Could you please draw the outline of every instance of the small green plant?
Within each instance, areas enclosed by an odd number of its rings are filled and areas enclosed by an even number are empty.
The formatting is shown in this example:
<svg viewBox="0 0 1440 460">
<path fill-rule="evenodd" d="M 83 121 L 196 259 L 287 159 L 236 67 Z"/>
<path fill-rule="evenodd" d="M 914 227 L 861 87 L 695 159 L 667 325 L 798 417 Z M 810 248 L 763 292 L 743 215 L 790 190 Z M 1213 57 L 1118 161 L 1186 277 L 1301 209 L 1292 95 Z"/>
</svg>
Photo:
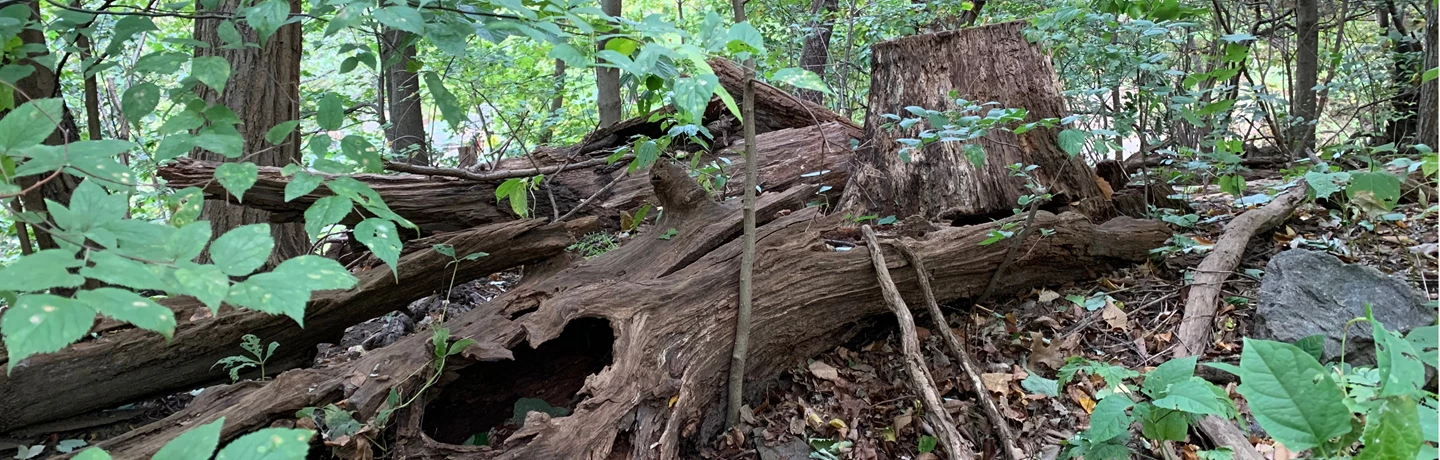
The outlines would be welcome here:
<svg viewBox="0 0 1440 460">
<path fill-rule="evenodd" d="M 507 179 L 496 188 L 495 194 L 498 202 L 508 200 L 510 204 L 512 212 L 521 217 L 528 217 L 530 212 L 529 203 L 529 195 L 531 191 L 537 190 L 544 180 L 543 174 L 529 177 Z"/>
<path fill-rule="evenodd" d="M 252 334 L 247 334 L 242 337 L 241 348 L 251 355 L 235 355 L 223 358 L 216 362 L 212 369 L 216 366 L 224 366 L 233 382 L 238 382 L 240 372 L 245 369 L 255 367 L 259 368 L 261 380 L 266 375 L 265 364 L 273 355 L 279 344 L 272 341 L 266 348 L 262 349 L 260 339 Z"/>
<path fill-rule="evenodd" d="M 1232 419 L 1238 417 L 1238 412 L 1223 389 L 1195 375 L 1196 357 L 1170 360 L 1144 375 L 1143 382 L 1139 387 L 1125 382 L 1141 375 L 1127 368 L 1081 359 L 1071 359 L 1059 372 L 1061 386 L 1082 372 L 1101 377 L 1106 386 L 1094 396 L 1098 401 L 1090 416 L 1090 427 L 1070 440 L 1064 458 L 1083 456 L 1087 459 L 1114 459 L 1131 457 L 1126 443 L 1131 425 L 1140 421 L 1142 435 L 1149 439 L 1179 441 L 1185 439 L 1191 423 L 1202 417 L 1212 415 Z"/>
<path fill-rule="evenodd" d="M 660 235 L 657 236 L 658 239 L 663 240 L 669 240 L 673 238 L 678 235 L 678 230 L 672 227 L 668 229 Z"/>
<path fill-rule="evenodd" d="M 619 238 L 614 234 L 603 232 L 595 232 L 586 235 L 568 247 L 567 250 L 579 252 L 584 258 L 589 259 L 593 258 L 620 247 Z"/>
<path fill-rule="evenodd" d="M 463 257 L 457 257 L 453 246 L 449 244 L 435 244 L 432 248 L 437 252 L 451 258 L 451 261 L 446 264 L 447 267 L 453 265 L 452 276 L 450 281 L 442 308 L 441 321 L 446 318 L 450 301 L 450 296 L 453 289 L 458 272 L 460 262 L 465 261 L 472 261 L 482 257 L 488 257 L 488 253 L 478 251 L 467 255 Z"/>
<path fill-rule="evenodd" d="M 813 450 L 809 458 L 824 460 L 838 460 L 844 458 L 844 453 L 853 446 L 853 442 L 846 440 L 838 441 L 827 438 L 809 438 L 808 443 Z"/>
</svg>

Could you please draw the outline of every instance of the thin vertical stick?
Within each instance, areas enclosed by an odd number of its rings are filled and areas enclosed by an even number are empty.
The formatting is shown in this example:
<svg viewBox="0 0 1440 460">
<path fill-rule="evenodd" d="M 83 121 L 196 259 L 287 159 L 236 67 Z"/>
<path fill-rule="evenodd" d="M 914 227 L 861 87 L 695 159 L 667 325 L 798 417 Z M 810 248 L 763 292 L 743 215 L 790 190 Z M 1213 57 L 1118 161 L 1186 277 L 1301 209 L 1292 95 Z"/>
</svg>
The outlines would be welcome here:
<svg viewBox="0 0 1440 460">
<path fill-rule="evenodd" d="M 743 130 L 745 141 L 744 159 L 745 163 L 745 183 L 743 199 L 743 245 L 740 270 L 738 311 L 737 309 L 735 343 L 732 353 L 728 384 L 727 426 L 734 427 L 739 423 L 743 399 L 743 389 L 751 326 L 753 271 L 755 256 L 756 223 L 755 210 L 757 179 L 756 129 L 754 100 L 755 62 L 753 58 L 744 61 L 745 80 L 742 105 Z M 732 0 L 736 24 L 745 22 L 744 0 Z"/>
</svg>

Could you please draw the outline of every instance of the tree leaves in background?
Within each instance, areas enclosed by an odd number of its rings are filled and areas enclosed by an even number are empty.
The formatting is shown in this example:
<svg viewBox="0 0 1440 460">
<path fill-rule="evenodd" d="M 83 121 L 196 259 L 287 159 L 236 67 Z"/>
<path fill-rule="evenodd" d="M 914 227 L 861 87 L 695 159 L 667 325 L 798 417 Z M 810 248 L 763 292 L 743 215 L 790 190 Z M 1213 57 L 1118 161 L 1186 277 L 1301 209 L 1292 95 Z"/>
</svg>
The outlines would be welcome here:
<svg viewBox="0 0 1440 460">
<path fill-rule="evenodd" d="M 3 334 L 8 355 L 7 372 L 22 360 L 34 354 L 55 352 L 83 337 L 91 328 L 96 312 L 88 306 L 74 300 L 47 294 L 21 295 L 0 319 L 0 330 Z"/>
<path fill-rule="evenodd" d="M 1239 368 L 1240 385 L 1237 390 L 1246 400 L 1257 421 L 1275 439 L 1294 451 L 1300 451 L 1314 447 L 1351 430 L 1349 411 L 1342 401 L 1344 397 L 1335 381 L 1310 354 L 1291 344 L 1245 338 Z"/>
<path fill-rule="evenodd" d="M 417 34 L 425 34 L 425 25 L 424 20 L 420 12 L 413 8 L 406 6 L 390 6 L 373 11 L 373 17 L 386 26 L 391 28 L 405 31 Z"/>
<path fill-rule="evenodd" d="M 251 274 L 268 260 L 274 247 L 274 242 L 268 224 L 251 224 L 232 229 L 214 240 L 210 245 L 210 254 L 216 265 L 221 271 L 230 276 L 243 276 Z"/>
<path fill-rule="evenodd" d="M 340 97 L 334 93 L 326 93 L 320 100 L 318 104 L 318 110 L 316 116 L 316 121 L 321 130 L 330 131 L 339 129 L 343 123 L 344 115 L 344 110 Z"/>
<path fill-rule="evenodd" d="M 398 279 L 397 263 L 402 247 L 397 230 L 393 222 L 377 218 L 368 218 L 355 226 L 353 232 L 357 240 L 370 249 L 375 256 L 390 266 L 393 275 Z"/>
<path fill-rule="evenodd" d="M 822 78 L 813 72 L 804 69 L 791 67 L 777 70 L 770 80 L 777 82 L 787 84 L 798 88 L 816 91 L 826 94 L 834 94 Z"/>
<path fill-rule="evenodd" d="M 258 176 L 258 166 L 253 163 L 247 162 L 243 163 L 223 163 L 216 167 L 213 175 L 219 183 L 239 201 L 243 202 L 243 194 L 254 185 Z"/>
<path fill-rule="evenodd" d="M 464 124 L 468 121 L 465 110 L 461 108 L 455 96 L 444 85 L 439 75 L 434 72 L 424 72 L 424 80 L 427 88 L 440 110 L 441 114 L 452 130 L 459 132 Z"/>
<path fill-rule="evenodd" d="M 125 16 L 121 16 L 116 22 L 112 30 L 112 37 L 105 50 L 106 55 L 115 55 L 122 50 L 124 44 L 138 34 L 145 32 L 158 31 L 159 29 L 149 17 L 134 15 L 129 15 Z"/>
</svg>

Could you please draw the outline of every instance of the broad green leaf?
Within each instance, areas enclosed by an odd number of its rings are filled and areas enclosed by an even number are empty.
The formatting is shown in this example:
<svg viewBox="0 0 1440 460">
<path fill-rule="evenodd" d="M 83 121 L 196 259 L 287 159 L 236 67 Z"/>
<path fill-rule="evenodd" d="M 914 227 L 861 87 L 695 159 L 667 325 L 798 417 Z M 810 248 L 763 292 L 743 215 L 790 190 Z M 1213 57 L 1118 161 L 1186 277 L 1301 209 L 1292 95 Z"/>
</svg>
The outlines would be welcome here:
<svg viewBox="0 0 1440 460">
<path fill-rule="evenodd" d="M 389 266 L 392 270 L 392 274 L 398 279 L 397 263 L 402 247 L 397 230 L 393 222 L 377 218 L 368 218 L 355 226 L 353 232 L 357 240 L 371 250 L 374 255 Z"/>
<path fill-rule="evenodd" d="M 453 130 L 459 132 L 462 126 L 468 121 L 466 111 L 460 107 L 458 100 L 444 85 L 438 74 L 434 72 L 424 72 L 424 80 L 427 88 L 439 109 L 443 117 Z"/>
<path fill-rule="evenodd" d="M 101 281 L 110 284 L 122 286 L 138 290 L 152 289 L 163 290 L 168 287 L 155 273 L 151 272 L 146 265 L 106 251 L 92 253 L 89 258 L 95 265 L 82 268 L 80 272 L 83 276 Z"/>
<path fill-rule="evenodd" d="M 342 102 L 338 94 L 332 93 L 326 93 L 320 100 L 318 104 L 318 110 L 316 114 L 316 121 L 321 130 L 331 131 L 339 129 L 343 123 L 344 119 L 344 110 Z"/>
<path fill-rule="evenodd" d="M 159 29 L 149 17 L 134 15 L 126 15 L 119 18 L 111 30 L 113 35 L 105 50 L 105 54 L 110 55 L 115 55 L 122 50 L 125 43 L 131 39 L 137 34 L 152 31 L 158 31 Z"/>
<path fill-rule="evenodd" d="M 1354 458 L 1358 460 L 1405 459 L 1412 459 L 1416 457 L 1425 441 L 1425 435 L 1422 431 L 1420 418 L 1415 400 L 1405 397 L 1389 398 L 1367 417 L 1367 429 L 1361 440 L 1366 447 Z"/>
<path fill-rule="evenodd" d="M 1349 181 L 1351 175 L 1346 172 L 1327 173 L 1313 172 L 1309 172 L 1304 175 L 1306 183 L 1311 187 L 1316 199 L 1326 199 L 1331 195 L 1342 190 L 1342 185 Z"/>
<path fill-rule="evenodd" d="M 230 287 L 226 301 L 232 304 L 271 314 L 283 314 L 293 319 L 303 328 L 303 318 L 306 304 L 310 297 L 310 292 L 303 283 L 296 282 L 290 275 L 271 272 L 254 275 L 242 282 Z"/>
<path fill-rule="evenodd" d="M 14 305 L 7 309 L 0 321 L 0 327 L 8 354 L 8 369 L 12 370 L 21 361 L 27 357 L 35 354 L 55 352 L 80 339 L 89 331 L 94 321 L 96 312 L 86 305 L 67 298 L 45 294 L 20 295 Z"/>
<path fill-rule="evenodd" d="M 225 418 L 220 416 L 216 421 L 190 429 L 171 440 L 153 456 L 151 460 L 188 460 L 207 459 L 211 457 L 218 445 L 221 432 Z"/>
<path fill-rule="evenodd" d="M 269 37 L 288 20 L 290 13 L 290 3 L 285 0 L 265 0 L 246 10 L 245 19 L 248 25 L 256 30 L 260 44 L 264 46 Z"/>
<path fill-rule="evenodd" d="M 1393 209 L 1401 194 L 1401 182 L 1399 178 L 1386 172 L 1370 171 L 1352 173 L 1350 183 L 1346 190 L 1347 197 L 1353 202 L 1357 202 L 1362 206 L 1370 205 L 1377 206 L 1386 211 Z"/>
<path fill-rule="evenodd" d="M 1312 356 L 1318 361 L 1324 360 L 1324 347 L 1326 336 L 1319 334 L 1315 334 L 1301 339 L 1295 342 L 1296 346 Z"/>
<path fill-rule="evenodd" d="M 967 143 L 963 145 L 963 152 L 968 161 L 977 168 L 983 167 L 985 162 L 985 151 L 983 147 L 977 143 Z"/>
<path fill-rule="evenodd" d="M 275 244 L 268 224 L 252 224 L 235 228 L 218 237 L 211 243 L 209 252 L 216 265 L 226 274 L 232 276 L 242 276 L 249 275 L 262 266 L 270 256 Z"/>
<path fill-rule="evenodd" d="M 1200 116 L 1205 116 L 1229 110 L 1235 103 L 1235 99 L 1226 99 L 1209 103 L 1194 112 Z"/>
<path fill-rule="evenodd" d="M 172 75 L 178 73 L 182 66 L 192 58 L 192 54 L 170 51 L 162 51 L 143 55 L 130 70 L 137 72 L 144 72 L 165 75 Z M 126 118 L 132 117 L 126 108 Z M 149 83 L 137 83 L 137 86 Z M 158 96 L 158 86 L 156 90 Z"/>
<path fill-rule="evenodd" d="M 313 238 L 318 239 L 326 228 L 343 220 L 350 212 L 352 208 L 352 203 L 350 199 L 342 196 L 328 196 L 317 200 L 304 212 L 305 228 L 306 232 Z"/>
<path fill-rule="evenodd" d="M 323 180 L 323 176 L 316 175 L 301 171 L 294 174 L 290 181 L 287 184 L 284 191 L 284 200 L 288 202 L 310 193 L 320 185 Z"/>
<path fill-rule="evenodd" d="M 31 100 L 25 102 L 0 118 L 0 154 L 37 145 L 45 141 L 58 127 L 63 117 L 62 102 L 57 98 Z"/>
<path fill-rule="evenodd" d="M 1422 83 L 1427 83 L 1430 81 L 1440 77 L 1440 68 L 1430 68 L 1432 69 L 1425 70 L 1422 75 Z"/>
<path fill-rule="evenodd" d="M 199 217 L 205 200 L 203 190 L 197 187 L 188 187 L 178 191 L 166 200 L 173 208 L 170 224 L 177 227 L 184 226 L 195 221 Z"/>
<path fill-rule="evenodd" d="M 383 169 L 383 160 L 377 148 L 362 136 L 356 135 L 349 135 L 341 140 L 341 145 L 342 153 L 359 165 L 361 172 L 380 173 Z"/>
<path fill-rule="evenodd" d="M 204 124 L 204 119 L 203 114 L 197 111 L 189 110 L 183 110 L 169 115 L 157 132 L 158 134 L 165 135 L 181 133 L 198 128 Z"/>
<path fill-rule="evenodd" d="M 1189 415 L 1183 412 L 1156 407 L 1148 403 L 1142 403 L 1135 406 L 1133 412 L 1135 416 L 1141 423 L 1142 434 L 1148 439 L 1157 440 L 1182 441 L 1185 439 L 1189 425 Z"/>
<path fill-rule="evenodd" d="M 129 209 L 128 197 L 123 194 L 111 194 L 96 184 L 96 179 L 82 181 L 72 194 L 68 209 L 74 218 L 66 228 L 73 231 L 85 231 L 103 224 L 124 219 Z"/>
<path fill-rule="evenodd" d="M 105 451 L 97 447 L 92 447 L 77 454 L 72 460 L 110 460 L 113 458 Z"/>
<path fill-rule="evenodd" d="M 1350 431 L 1349 411 L 1342 401 L 1344 397 L 1338 385 L 1313 357 L 1300 348 L 1284 343 L 1245 338 L 1239 369 L 1240 385 L 1237 391 L 1246 399 L 1253 414 L 1261 426 L 1275 439 L 1294 451 L 1306 450 Z"/>
<path fill-rule="evenodd" d="M 298 126 L 300 122 L 299 120 L 292 120 L 277 124 L 266 132 L 265 137 L 266 141 L 274 145 L 279 145 L 285 142 Z"/>
<path fill-rule="evenodd" d="M 1132 421 L 1131 416 L 1125 412 L 1134 404 L 1125 394 L 1116 394 L 1101 400 L 1092 411 L 1090 418 L 1090 428 L 1080 435 L 1086 439 L 1094 443 L 1102 442 L 1116 437 L 1127 432 Z"/>
<path fill-rule="evenodd" d="M 1243 176 L 1236 174 L 1230 175 L 1220 176 L 1217 181 L 1221 191 L 1238 197 L 1243 195 L 1245 190 L 1245 181 Z"/>
<path fill-rule="evenodd" d="M 216 460 L 295 460 L 307 458 L 311 438 L 316 434 L 313 430 L 282 428 L 265 428 L 241 437 L 230 443 L 216 455 Z"/>
<path fill-rule="evenodd" d="M 390 6 L 373 11 L 373 17 L 384 25 L 394 29 L 402 30 L 416 34 L 425 34 L 425 25 L 424 20 L 420 12 L 413 8 L 406 6 Z"/>
<path fill-rule="evenodd" d="M 771 80 L 790 85 L 798 88 L 816 91 L 826 94 L 835 94 L 828 87 L 824 80 L 813 72 L 804 69 L 791 67 L 777 70 Z"/>
<path fill-rule="evenodd" d="M 117 320 L 131 324 L 139 328 L 159 333 L 167 339 L 171 338 L 176 326 L 176 321 L 173 313 L 170 309 L 160 305 L 150 299 L 126 290 L 113 288 L 101 288 L 76 293 L 76 298 L 102 314 Z"/>
<path fill-rule="evenodd" d="M 214 174 L 217 181 L 239 201 L 243 202 L 243 194 L 254 185 L 258 176 L 258 166 L 253 163 L 247 162 L 243 163 L 223 163 L 216 167 Z"/>
<path fill-rule="evenodd" d="M 213 89 L 218 93 L 223 93 L 224 88 L 231 74 L 230 64 L 224 58 L 216 56 L 195 57 L 191 63 L 191 75 L 206 85 Z"/>
<path fill-rule="evenodd" d="M 172 251 L 171 256 L 178 261 L 191 261 L 200 255 L 212 237 L 212 229 L 209 221 L 200 221 L 187 224 L 179 228 L 168 240 L 167 247 Z"/>
<path fill-rule="evenodd" d="M 385 204 L 379 194 L 364 183 L 349 177 L 342 176 L 333 178 L 324 184 L 339 196 L 347 197 L 377 217 L 393 221 L 406 228 L 419 229 L 416 225 L 391 211 Z"/>
<path fill-rule="evenodd" d="M 716 75 L 710 74 L 692 77 L 683 77 L 675 80 L 673 87 L 673 101 L 676 108 L 687 118 L 687 122 L 694 124 L 700 123 L 711 97 L 719 83 Z"/>
<path fill-rule="evenodd" d="M 1436 361 L 1440 361 L 1440 328 L 1435 325 L 1413 328 L 1406 336 L 1406 339 L 1410 344 L 1420 358 L 1422 362 L 1432 367 L 1440 366 Z"/>
<path fill-rule="evenodd" d="M 323 290 L 346 289 L 352 288 L 358 281 L 345 267 L 332 259 L 315 255 L 305 255 L 288 259 L 275 268 L 272 272 L 289 279 L 291 283 L 298 284 L 309 290 Z"/>
<path fill-rule="evenodd" d="M 131 87 L 124 92 L 121 99 L 122 112 L 126 120 L 136 124 L 140 123 L 142 119 L 152 113 L 158 105 L 161 97 L 161 89 L 155 84 L 148 82 L 141 82 Z"/>
<path fill-rule="evenodd" d="M 1151 398 L 1163 398 L 1168 394 L 1167 389 L 1172 385 L 1190 380 L 1194 375 L 1197 357 L 1190 357 L 1173 359 L 1164 363 L 1145 374 L 1142 390 Z"/>
<path fill-rule="evenodd" d="M 164 137 L 156 148 L 154 154 L 154 159 L 158 162 L 163 162 L 186 155 L 194 148 L 194 136 L 187 133 L 178 133 L 170 135 Z"/>
<path fill-rule="evenodd" d="M 764 37 L 760 32 L 747 22 L 742 22 L 737 24 L 732 25 L 727 35 L 727 47 L 734 52 L 742 52 L 749 51 L 754 53 L 763 55 L 765 52 Z"/>
<path fill-rule="evenodd" d="M 589 63 L 584 53 L 569 44 L 562 43 L 554 46 L 547 56 L 566 62 L 566 66 L 577 67 L 584 67 Z"/>
<path fill-rule="evenodd" d="M 1042 377 L 1038 374 L 1034 373 L 1030 373 L 1025 379 L 1021 381 L 1021 386 L 1027 391 L 1048 396 L 1059 396 L 1058 381 Z"/>
<path fill-rule="evenodd" d="M 217 310 L 220 304 L 224 300 L 230 289 L 229 278 L 217 267 L 213 265 L 203 265 L 187 263 L 181 265 L 174 273 L 174 277 L 177 283 L 180 293 L 190 295 L 196 298 L 213 311 Z"/>
<path fill-rule="evenodd" d="M 50 249 L 23 256 L 0 271 L 0 290 L 29 292 L 61 287 L 77 287 L 84 283 L 84 278 L 70 273 L 68 269 L 79 267 L 83 262 L 75 257 L 73 253 L 64 249 Z"/>
<path fill-rule="evenodd" d="M 1152 402 L 1156 407 L 1161 408 L 1181 411 L 1195 414 L 1214 415 L 1223 417 L 1228 414 L 1224 406 L 1211 391 L 1209 386 L 1204 380 L 1197 377 L 1191 377 L 1183 381 L 1170 385 L 1166 396 Z"/>
<path fill-rule="evenodd" d="M 190 141 L 196 146 L 229 158 L 238 158 L 243 155 L 245 141 L 242 135 L 232 128 L 228 129 L 220 128 L 202 132 L 194 136 Z"/>
<path fill-rule="evenodd" d="M 1064 152 L 1072 157 L 1082 152 L 1088 137 L 1088 133 L 1084 131 L 1075 129 L 1064 129 L 1057 136 L 1057 143 Z"/>
<path fill-rule="evenodd" d="M 1372 337 L 1375 342 L 1377 363 L 1376 367 L 1379 372 L 1381 388 L 1378 396 L 1385 397 L 1418 394 L 1425 381 L 1425 366 L 1419 359 L 1419 355 L 1410 343 L 1397 334 L 1384 329 L 1380 322 L 1372 320 Z"/>
</svg>

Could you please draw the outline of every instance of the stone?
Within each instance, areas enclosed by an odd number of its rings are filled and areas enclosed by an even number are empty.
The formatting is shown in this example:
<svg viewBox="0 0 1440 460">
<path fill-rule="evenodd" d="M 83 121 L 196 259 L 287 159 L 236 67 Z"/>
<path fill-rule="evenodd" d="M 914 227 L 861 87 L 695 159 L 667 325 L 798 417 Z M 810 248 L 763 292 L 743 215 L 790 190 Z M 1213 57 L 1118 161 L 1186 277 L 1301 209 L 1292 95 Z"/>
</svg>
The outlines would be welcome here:
<svg viewBox="0 0 1440 460">
<path fill-rule="evenodd" d="M 761 460 L 806 460 L 810 459 L 811 448 L 805 440 L 793 437 L 785 441 L 772 446 L 768 446 L 757 438 L 757 451 L 758 455 Z"/>
<path fill-rule="evenodd" d="M 1324 348 L 1326 360 L 1339 357 L 1346 321 L 1365 316 L 1365 303 L 1371 304 L 1374 315 L 1386 328 L 1404 333 L 1413 328 L 1436 324 L 1437 307 L 1425 295 L 1403 281 L 1387 276 L 1373 267 L 1356 264 L 1347 264 L 1327 253 L 1293 248 L 1273 256 L 1267 266 L 1260 290 L 1253 334 L 1256 338 L 1292 343 L 1305 337 L 1318 334 L 1326 337 Z M 1358 324 L 1350 328 L 1345 361 L 1356 366 L 1374 364 L 1374 346 L 1368 325 Z"/>
</svg>

